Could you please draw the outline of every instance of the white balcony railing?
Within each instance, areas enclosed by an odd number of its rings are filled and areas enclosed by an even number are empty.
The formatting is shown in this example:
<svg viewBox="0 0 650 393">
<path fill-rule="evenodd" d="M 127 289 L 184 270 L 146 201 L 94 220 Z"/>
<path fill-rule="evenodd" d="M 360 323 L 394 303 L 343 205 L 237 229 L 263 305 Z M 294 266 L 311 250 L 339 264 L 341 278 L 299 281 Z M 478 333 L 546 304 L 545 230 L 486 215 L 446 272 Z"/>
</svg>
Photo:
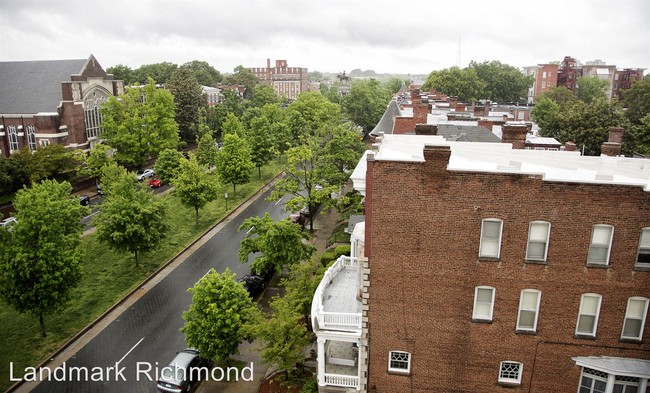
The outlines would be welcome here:
<svg viewBox="0 0 650 393">
<path fill-rule="evenodd" d="M 358 264 L 357 258 L 346 256 L 341 256 L 331 267 L 327 269 L 315 292 L 313 300 L 311 313 L 313 326 L 317 326 L 321 329 L 328 329 L 354 331 L 360 331 L 362 326 L 362 313 L 326 312 L 324 308 L 324 295 L 327 288 L 332 282 L 335 276 L 341 271 L 348 268 L 356 268 Z M 354 302 L 358 300 L 354 298 L 349 301 Z"/>
<path fill-rule="evenodd" d="M 325 384 L 329 386 L 337 386 L 344 387 L 359 388 L 359 377 L 357 376 L 342 375 L 336 374 L 324 374 Z"/>
</svg>

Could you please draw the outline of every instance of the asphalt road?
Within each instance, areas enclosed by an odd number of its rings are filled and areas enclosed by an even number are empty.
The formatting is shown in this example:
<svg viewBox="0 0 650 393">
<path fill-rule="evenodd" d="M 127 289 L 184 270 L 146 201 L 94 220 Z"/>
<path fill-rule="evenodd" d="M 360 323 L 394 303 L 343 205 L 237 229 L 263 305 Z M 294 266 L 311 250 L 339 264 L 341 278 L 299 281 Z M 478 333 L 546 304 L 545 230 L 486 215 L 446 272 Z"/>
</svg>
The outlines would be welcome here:
<svg viewBox="0 0 650 393">
<path fill-rule="evenodd" d="M 179 350 L 186 348 L 184 336 L 179 330 L 183 324 L 182 313 L 191 304 L 191 295 L 186 291 L 212 268 L 222 273 L 227 266 L 239 276 L 249 273 L 249 265 L 240 263 L 237 256 L 239 245 L 245 234 L 236 231 L 245 218 L 264 215 L 268 211 L 275 220 L 286 216 L 283 202 L 271 203 L 265 201 L 270 189 L 238 215 L 230 219 L 225 226 L 156 285 L 147 292 L 128 309 L 106 327 L 66 362 L 67 371 L 72 367 L 88 370 L 88 376 L 73 374 L 73 381 L 48 381 L 39 383 L 32 391 L 48 393 L 63 392 L 155 392 L 156 370 L 166 366 Z"/>
</svg>

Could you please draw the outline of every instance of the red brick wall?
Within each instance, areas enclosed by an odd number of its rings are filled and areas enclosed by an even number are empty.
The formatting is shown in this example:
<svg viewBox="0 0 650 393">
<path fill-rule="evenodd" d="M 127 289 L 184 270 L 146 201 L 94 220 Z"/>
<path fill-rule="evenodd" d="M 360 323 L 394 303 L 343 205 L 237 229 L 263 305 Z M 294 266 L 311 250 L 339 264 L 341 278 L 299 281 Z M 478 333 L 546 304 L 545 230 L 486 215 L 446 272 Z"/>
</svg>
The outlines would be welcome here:
<svg viewBox="0 0 650 393">
<path fill-rule="evenodd" d="M 569 183 L 543 182 L 539 176 L 456 172 L 445 171 L 445 151 L 427 150 L 427 163 L 375 161 L 369 166 L 366 211 L 366 254 L 369 258 L 370 276 L 369 299 L 369 387 L 375 387 L 377 392 L 504 392 L 497 382 L 500 361 L 509 360 L 523 363 L 522 385 L 511 391 L 558 393 L 577 391 L 580 371 L 570 357 L 606 355 L 650 359 L 650 323 L 646 322 L 643 344 L 619 342 L 627 301 L 630 296 L 650 296 L 650 273 L 633 269 L 641 227 L 650 226 L 650 195 L 638 187 Z M 576 339 L 574 333 L 581 294 L 589 292 L 603 295 L 596 340 Z M 585 267 L 593 224 L 610 224 L 615 226 L 609 268 Z M 527 288 L 541 290 L 541 302 L 536 335 L 515 334 L 520 291 Z M 529 221 L 544 220 L 552 224 L 546 264 L 524 263 Z M 498 218 L 504 221 L 500 261 L 487 261 L 477 259 L 482 218 Z M 472 323 L 474 288 L 481 285 L 496 287 L 493 323 Z M 407 376 L 387 374 L 388 354 L 392 350 L 404 350 L 412 353 L 411 374 Z"/>
</svg>

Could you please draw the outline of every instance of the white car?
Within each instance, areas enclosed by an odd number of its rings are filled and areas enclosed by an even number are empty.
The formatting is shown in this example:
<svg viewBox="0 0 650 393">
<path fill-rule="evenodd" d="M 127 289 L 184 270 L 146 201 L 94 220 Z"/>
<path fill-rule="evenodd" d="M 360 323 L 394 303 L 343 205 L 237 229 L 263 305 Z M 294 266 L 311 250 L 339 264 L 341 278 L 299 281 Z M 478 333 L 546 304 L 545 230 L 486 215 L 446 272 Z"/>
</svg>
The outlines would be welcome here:
<svg viewBox="0 0 650 393">
<path fill-rule="evenodd" d="M 0 221 L 0 225 L 1 227 L 5 227 L 7 228 L 10 233 L 12 229 L 11 227 L 16 223 L 17 223 L 17 219 L 14 217 L 9 217 Z"/>
<path fill-rule="evenodd" d="M 138 181 L 142 181 L 148 178 L 150 178 L 154 176 L 154 170 L 152 169 L 140 169 L 142 170 L 138 170 L 136 174 L 136 178 Z"/>
</svg>

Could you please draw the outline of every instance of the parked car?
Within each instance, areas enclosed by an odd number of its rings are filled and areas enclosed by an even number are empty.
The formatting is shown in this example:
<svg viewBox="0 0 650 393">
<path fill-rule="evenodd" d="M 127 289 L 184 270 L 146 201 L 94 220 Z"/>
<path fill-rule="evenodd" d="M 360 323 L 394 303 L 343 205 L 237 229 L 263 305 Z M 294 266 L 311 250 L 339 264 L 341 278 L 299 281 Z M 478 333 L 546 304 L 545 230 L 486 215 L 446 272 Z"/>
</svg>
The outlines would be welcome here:
<svg viewBox="0 0 650 393">
<path fill-rule="evenodd" d="M 83 206 L 88 206 L 90 203 L 90 197 L 86 195 L 80 195 L 79 198 L 80 204 Z"/>
<path fill-rule="evenodd" d="M 160 179 L 154 177 L 150 179 L 149 180 L 147 184 L 149 187 L 156 188 L 160 187 L 162 184 L 160 180 Z"/>
<path fill-rule="evenodd" d="M 102 189 L 101 184 L 97 184 L 96 188 L 97 192 L 98 195 L 102 195 L 103 197 L 104 193 Z"/>
<path fill-rule="evenodd" d="M 136 178 L 138 181 L 142 181 L 146 179 L 151 178 L 154 176 L 154 170 L 152 169 L 140 169 L 142 170 L 138 170 L 136 174 Z"/>
<path fill-rule="evenodd" d="M 266 281 L 264 277 L 252 274 L 248 275 L 245 275 L 237 281 L 242 284 L 249 294 L 250 297 L 254 299 L 261 294 L 264 289 L 266 285 Z"/>
<path fill-rule="evenodd" d="M 210 366 L 210 361 L 206 359 L 201 358 L 198 350 L 191 348 L 178 352 L 174 359 L 170 362 L 168 366 L 163 368 L 160 377 L 157 382 L 157 389 L 163 392 L 176 393 L 184 393 L 189 392 L 194 387 L 201 383 L 199 377 L 201 375 L 200 368 Z"/>
</svg>

